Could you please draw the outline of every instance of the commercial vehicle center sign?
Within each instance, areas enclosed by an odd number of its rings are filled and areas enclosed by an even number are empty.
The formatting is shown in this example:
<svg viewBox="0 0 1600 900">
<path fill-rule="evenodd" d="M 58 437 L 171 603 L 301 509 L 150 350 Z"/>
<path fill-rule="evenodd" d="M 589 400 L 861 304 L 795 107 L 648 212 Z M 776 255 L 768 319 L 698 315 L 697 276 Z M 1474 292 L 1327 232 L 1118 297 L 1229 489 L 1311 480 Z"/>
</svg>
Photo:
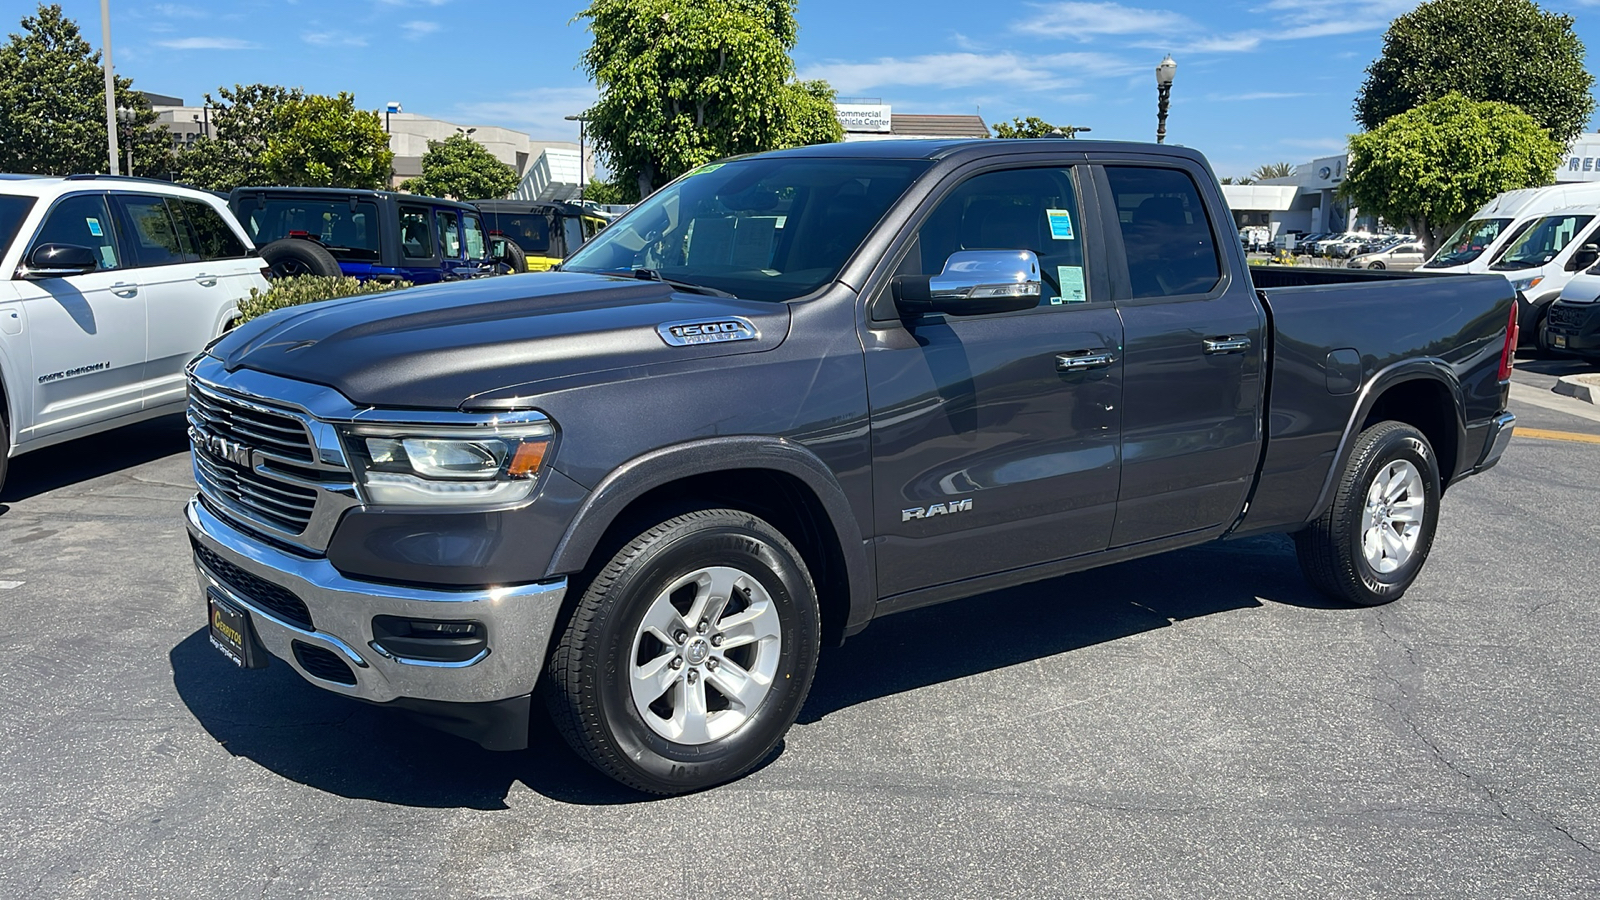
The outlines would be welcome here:
<svg viewBox="0 0 1600 900">
<path fill-rule="evenodd" d="M 854 132 L 887 133 L 891 131 L 891 104 L 836 104 L 836 113 L 845 131 Z"/>
</svg>

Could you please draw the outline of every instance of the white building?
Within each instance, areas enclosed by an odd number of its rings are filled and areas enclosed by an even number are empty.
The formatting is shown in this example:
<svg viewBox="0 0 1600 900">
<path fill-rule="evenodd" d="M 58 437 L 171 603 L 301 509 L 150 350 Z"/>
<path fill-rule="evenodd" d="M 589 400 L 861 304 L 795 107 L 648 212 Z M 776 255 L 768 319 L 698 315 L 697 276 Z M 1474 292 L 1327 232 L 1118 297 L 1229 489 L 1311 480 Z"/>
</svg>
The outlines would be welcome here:
<svg viewBox="0 0 1600 900">
<path fill-rule="evenodd" d="M 1342 154 L 1318 159 L 1295 167 L 1292 175 L 1284 178 L 1262 180 L 1250 185 L 1222 185 L 1224 197 L 1234 212 L 1237 226 L 1267 226 L 1275 240 L 1281 232 L 1321 233 L 1350 231 L 1375 225 L 1370 219 L 1365 220 L 1337 192 L 1344 179 L 1348 163 L 1348 157 Z"/>
<path fill-rule="evenodd" d="M 1585 133 L 1578 137 L 1558 167 L 1555 179 L 1557 183 L 1569 183 L 1595 181 L 1600 181 L 1600 133 Z"/>
<path fill-rule="evenodd" d="M 845 130 L 845 142 L 898 139 L 956 138 L 989 138 L 992 134 L 978 115 L 949 115 L 893 114 L 891 105 L 875 100 L 849 100 L 835 104 L 836 113 Z"/>
</svg>

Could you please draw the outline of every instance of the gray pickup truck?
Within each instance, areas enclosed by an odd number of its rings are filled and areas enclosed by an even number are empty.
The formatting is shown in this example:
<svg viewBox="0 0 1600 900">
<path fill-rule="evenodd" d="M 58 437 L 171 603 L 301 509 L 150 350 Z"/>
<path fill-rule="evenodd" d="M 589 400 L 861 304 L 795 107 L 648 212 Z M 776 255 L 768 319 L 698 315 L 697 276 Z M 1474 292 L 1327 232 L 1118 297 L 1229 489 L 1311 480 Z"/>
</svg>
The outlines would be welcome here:
<svg viewBox="0 0 1600 900">
<path fill-rule="evenodd" d="M 1428 556 L 1446 488 L 1497 463 L 1513 432 L 1506 401 L 1515 335 L 1513 295 L 1505 279 L 1247 267 L 1214 176 L 1199 153 L 1165 146 L 1042 140 L 843 143 L 739 158 L 695 169 L 639 205 L 552 272 L 438 286 L 279 311 L 232 331 L 191 366 L 189 417 L 198 494 L 185 510 L 214 644 L 243 668 L 280 660 L 325 690 L 403 709 L 495 750 L 525 747 L 535 688 L 573 748 L 605 773 L 644 792 L 679 793 L 737 778 L 772 753 L 804 704 L 820 652 L 888 614 L 1227 537 L 1290 532 L 1311 585 L 1353 605 L 1392 602 L 1412 584 Z"/>
</svg>

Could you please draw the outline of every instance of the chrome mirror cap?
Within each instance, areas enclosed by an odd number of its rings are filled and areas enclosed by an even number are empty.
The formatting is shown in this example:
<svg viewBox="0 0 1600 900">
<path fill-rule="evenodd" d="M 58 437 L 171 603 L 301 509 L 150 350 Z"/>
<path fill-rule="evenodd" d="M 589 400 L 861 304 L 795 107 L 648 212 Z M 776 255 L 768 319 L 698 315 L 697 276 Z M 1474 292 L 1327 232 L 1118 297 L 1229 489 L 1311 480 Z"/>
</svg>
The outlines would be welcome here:
<svg viewBox="0 0 1600 900">
<path fill-rule="evenodd" d="M 933 300 L 971 300 L 1008 297 L 1032 297 L 1036 302 L 1041 293 L 1040 267 L 1036 254 L 1029 250 L 1002 251 L 998 250 L 964 250 L 952 254 L 947 260 L 941 274 L 930 279 L 930 295 Z"/>
</svg>

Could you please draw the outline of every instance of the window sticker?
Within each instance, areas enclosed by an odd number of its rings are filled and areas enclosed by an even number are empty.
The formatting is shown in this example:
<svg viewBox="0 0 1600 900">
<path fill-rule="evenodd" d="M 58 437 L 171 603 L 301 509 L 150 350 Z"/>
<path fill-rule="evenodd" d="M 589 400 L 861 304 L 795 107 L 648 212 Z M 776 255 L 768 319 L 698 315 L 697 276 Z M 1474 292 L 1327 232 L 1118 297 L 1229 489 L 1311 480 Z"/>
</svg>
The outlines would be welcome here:
<svg viewBox="0 0 1600 900">
<path fill-rule="evenodd" d="M 1084 275 L 1084 269 L 1080 266 L 1057 266 L 1057 272 L 1062 298 L 1068 303 L 1087 302 Z"/>
<path fill-rule="evenodd" d="M 116 268 L 116 261 L 113 248 L 109 246 L 102 246 L 99 248 L 101 256 L 101 268 L 106 269 L 112 269 Z"/>
<path fill-rule="evenodd" d="M 690 176 L 705 174 L 716 171 L 725 165 L 725 163 L 712 163 L 700 167 L 690 172 Z"/>
<path fill-rule="evenodd" d="M 1047 209 L 1045 212 L 1053 240 L 1071 240 L 1076 239 L 1069 211 L 1060 209 Z"/>
<path fill-rule="evenodd" d="M 86 224 L 91 235 L 98 237 L 103 237 L 103 230 L 100 221 L 96 218 L 86 218 Z"/>
</svg>

